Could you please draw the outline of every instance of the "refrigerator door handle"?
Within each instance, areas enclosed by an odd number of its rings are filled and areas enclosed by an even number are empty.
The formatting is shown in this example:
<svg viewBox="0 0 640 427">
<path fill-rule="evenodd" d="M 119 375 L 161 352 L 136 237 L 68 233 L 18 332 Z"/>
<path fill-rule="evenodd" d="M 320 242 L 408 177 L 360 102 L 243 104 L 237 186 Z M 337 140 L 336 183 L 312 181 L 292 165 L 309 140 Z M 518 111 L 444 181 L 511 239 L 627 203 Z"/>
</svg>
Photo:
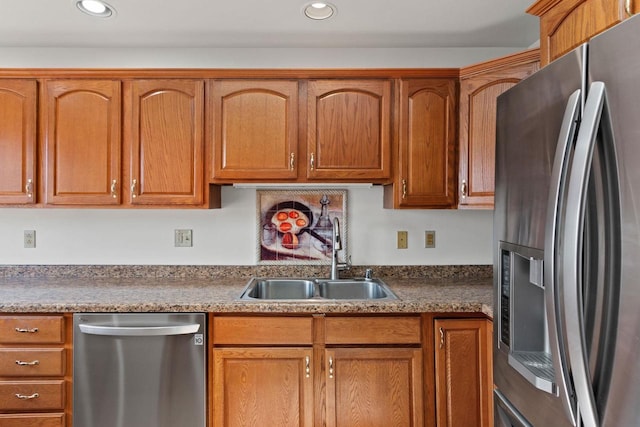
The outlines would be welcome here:
<svg viewBox="0 0 640 427">
<path fill-rule="evenodd" d="M 583 119 L 579 130 L 568 186 L 564 239 L 565 249 L 562 270 L 564 282 L 564 296 L 566 321 L 566 334 L 570 363 L 582 422 L 585 427 L 598 427 L 599 423 L 586 350 L 583 309 L 583 299 L 581 290 L 582 276 L 582 254 L 585 208 L 588 182 L 597 135 L 606 98 L 604 82 L 593 82 L 590 87 L 589 94 L 585 104 Z"/>
<path fill-rule="evenodd" d="M 572 384 L 570 380 L 567 356 L 566 326 L 562 309 L 561 297 L 562 293 L 562 281 L 557 279 L 560 267 L 558 263 L 559 257 L 557 251 L 564 222 L 564 205 L 570 161 L 577 128 L 580 120 L 581 90 L 576 90 L 568 99 L 564 114 L 555 154 L 551 177 L 547 213 L 544 258 L 544 279 L 545 287 L 546 315 L 549 328 L 550 349 L 553 362 L 558 393 L 570 422 L 576 426 L 576 408 Z"/>
</svg>

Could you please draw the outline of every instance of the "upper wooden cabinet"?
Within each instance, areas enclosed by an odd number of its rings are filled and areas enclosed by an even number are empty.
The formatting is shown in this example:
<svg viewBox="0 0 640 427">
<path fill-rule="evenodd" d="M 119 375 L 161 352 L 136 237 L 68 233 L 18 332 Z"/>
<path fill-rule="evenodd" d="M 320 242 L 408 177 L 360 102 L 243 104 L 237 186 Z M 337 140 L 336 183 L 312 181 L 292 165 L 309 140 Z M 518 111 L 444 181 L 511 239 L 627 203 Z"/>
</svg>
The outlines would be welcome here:
<svg viewBox="0 0 640 427">
<path fill-rule="evenodd" d="M 127 184 L 128 202 L 135 205 L 202 205 L 204 194 L 204 80 L 135 80 L 130 83 L 130 96 L 126 96 L 125 109 L 125 127 L 127 139 L 129 166 Z"/>
<path fill-rule="evenodd" d="M 404 79 L 399 81 L 398 134 L 398 143 L 396 169 L 394 184 L 385 188 L 384 206 L 388 208 L 451 208 L 455 206 L 456 168 L 456 147 L 457 85 L 456 79 Z"/>
<path fill-rule="evenodd" d="M 33 80 L 0 80 L 0 204 L 32 204 L 36 202 L 36 189 L 37 181 L 36 170 L 37 90 L 37 82 Z"/>
<path fill-rule="evenodd" d="M 211 98 L 213 117 L 213 136 L 214 140 L 213 163 L 213 181 L 256 180 L 294 180 L 298 177 L 297 166 L 299 161 L 298 148 L 298 82 L 293 80 L 217 80 L 212 83 Z"/>
<path fill-rule="evenodd" d="M 459 116 L 459 187 L 458 208 L 493 208 L 494 200 L 495 174 L 496 113 L 497 105 L 497 97 L 523 79 L 539 69 L 539 51 L 535 49 L 497 59 L 461 69 Z"/>
<path fill-rule="evenodd" d="M 310 80 L 308 84 L 307 113 L 307 149 L 308 165 L 306 177 L 310 179 L 344 180 L 355 181 L 381 181 L 391 178 L 391 82 L 387 80 Z"/>
<path fill-rule="evenodd" d="M 45 204 L 81 205 L 118 205 L 121 200 L 121 86 L 119 81 L 111 80 L 47 80 L 44 85 L 44 98 L 42 104 L 44 168 L 45 188 Z"/>
<path fill-rule="evenodd" d="M 541 65 L 545 65 L 585 42 L 595 35 L 613 26 L 637 12 L 636 0 L 540 0 L 530 7 L 526 12 L 540 17 L 540 31 Z"/>
</svg>

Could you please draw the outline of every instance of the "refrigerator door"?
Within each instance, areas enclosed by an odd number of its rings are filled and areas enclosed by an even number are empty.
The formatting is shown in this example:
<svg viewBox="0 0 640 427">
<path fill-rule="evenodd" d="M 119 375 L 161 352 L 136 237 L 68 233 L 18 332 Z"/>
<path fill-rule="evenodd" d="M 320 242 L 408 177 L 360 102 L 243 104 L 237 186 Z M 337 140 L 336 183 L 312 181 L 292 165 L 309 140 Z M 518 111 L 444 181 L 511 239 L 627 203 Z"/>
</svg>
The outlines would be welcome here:
<svg viewBox="0 0 640 427">
<path fill-rule="evenodd" d="M 523 81 L 499 97 L 497 115 L 496 176 L 494 222 L 494 311 L 501 314 L 494 321 L 494 380 L 497 390 L 529 424 L 536 426 L 573 426 L 571 385 L 567 383 L 566 370 L 556 365 L 562 358 L 556 353 L 565 345 L 557 340 L 564 335 L 554 330 L 562 326 L 556 319 L 556 306 L 545 301 L 556 299 L 545 296 L 556 287 L 540 279 L 538 271 L 547 271 L 548 266 L 543 265 L 547 227 L 548 203 L 552 186 L 552 174 L 560 133 L 572 134 L 571 126 L 562 126 L 565 116 L 576 117 L 575 108 L 568 107 L 570 98 L 577 92 L 584 93 L 584 47 L 564 56 Z M 519 294 L 536 300 L 529 299 L 529 305 L 536 305 L 527 322 L 518 321 L 527 305 L 524 301 L 515 301 Z M 534 372 L 539 359 L 548 374 Z M 535 353 L 531 363 L 524 358 L 528 352 Z M 573 97 L 574 106 L 581 106 L 583 101 Z M 514 286 L 518 280 L 523 284 L 522 290 Z M 545 318 L 541 321 L 538 312 L 542 312 Z M 571 149 L 574 145 L 572 140 L 567 143 Z M 528 269 L 529 275 L 518 272 Z M 546 378 L 551 378 L 554 384 L 549 384 Z M 516 343 L 523 343 L 519 350 Z M 513 292 L 504 291 L 511 287 Z M 528 287 L 526 292 L 519 292 Z"/>
<path fill-rule="evenodd" d="M 615 336 L 611 337 L 614 357 L 610 374 L 611 382 L 607 398 L 599 403 L 600 426 L 606 427 L 638 425 L 640 418 L 640 406 L 637 401 L 640 394 L 640 291 L 640 183 L 640 87 L 639 77 L 640 57 L 636 44 L 640 37 L 640 15 L 629 19 L 592 40 L 590 47 L 589 76 L 594 81 L 603 82 L 610 112 L 612 132 L 614 136 L 618 162 L 618 177 L 620 184 L 620 208 L 621 228 L 620 232 L 621 258 L 621 270 L 619 288 L 618 330 Z M 616 283 L 607 283 L 608 287 L 615 287 Z"/>
</svg>

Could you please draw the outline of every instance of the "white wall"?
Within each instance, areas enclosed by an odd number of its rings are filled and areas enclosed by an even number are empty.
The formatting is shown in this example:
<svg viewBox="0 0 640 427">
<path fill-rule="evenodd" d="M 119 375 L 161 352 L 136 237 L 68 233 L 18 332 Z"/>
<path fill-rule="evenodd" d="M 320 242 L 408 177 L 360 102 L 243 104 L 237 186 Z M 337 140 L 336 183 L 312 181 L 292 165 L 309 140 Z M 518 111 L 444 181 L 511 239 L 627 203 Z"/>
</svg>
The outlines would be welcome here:
<svg viewBox="0 0 640 427">
<path fill-rule="evenodd" d="M 177 210 L 10 208 L 0 209 L 0 264 L 106 264 L 251 265 L 256 263 L 256 222 L 255 189 L 224 187 L 222 197 L 223 208 L 215 210 Z M 65 68 L 69 67 L 100 68 L 156 67 L 167 68 L 439 68 L 464 66 L 514 52 L 511 48 L 398 49 L 150 49 L 0 48 L 0 68 Z M 492 211 L 418 210 L 388 210 L 382 208 L 382 187 L 348 189 L 348 244 L 353 263 L 359 265 L 414 265 L 491 264 Z M 174 248 L 173 231 L 178 228 L 192 229 L 194 246 L 190 248 Z M 396 250 L 396 230 L 406 230 L 409 234 L 409 249 Z M 36 230 L 36 249 L 23 249 L 23 230 Z M 424 249 L 424 230 L 436 230 L 436 249 Z"/>
</svg>

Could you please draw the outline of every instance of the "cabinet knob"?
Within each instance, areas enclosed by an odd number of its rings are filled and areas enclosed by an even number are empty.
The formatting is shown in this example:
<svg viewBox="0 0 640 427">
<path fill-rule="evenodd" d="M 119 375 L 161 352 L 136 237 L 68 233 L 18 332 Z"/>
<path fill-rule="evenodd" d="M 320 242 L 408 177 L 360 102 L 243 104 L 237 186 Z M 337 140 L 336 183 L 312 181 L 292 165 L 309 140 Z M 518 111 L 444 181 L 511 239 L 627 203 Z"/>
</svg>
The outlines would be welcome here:
<svg viewBox="0 0 640 427">
<path fill-rule="evenodd" d="M 27 193 L 27 197 L 30 198 L 32 198 L 33 194 L 33 180 L 30 178 L 29 177 L 25 186 L 25 192 Z"/>
<path fill-rule="evenodd" d="M 461 195 L 463 199 L 467 197 L 467 185 L 466 180 L 463 180 L 461 186 Z"/>
<path fill-rule="evenodd" d="M 131 188 L 131 196 L 132 198 L 136 198 L 137 196 L 136 190 L 137 184 L 137 179 L 133 179 L 132 181 Z"/>
</svg>

